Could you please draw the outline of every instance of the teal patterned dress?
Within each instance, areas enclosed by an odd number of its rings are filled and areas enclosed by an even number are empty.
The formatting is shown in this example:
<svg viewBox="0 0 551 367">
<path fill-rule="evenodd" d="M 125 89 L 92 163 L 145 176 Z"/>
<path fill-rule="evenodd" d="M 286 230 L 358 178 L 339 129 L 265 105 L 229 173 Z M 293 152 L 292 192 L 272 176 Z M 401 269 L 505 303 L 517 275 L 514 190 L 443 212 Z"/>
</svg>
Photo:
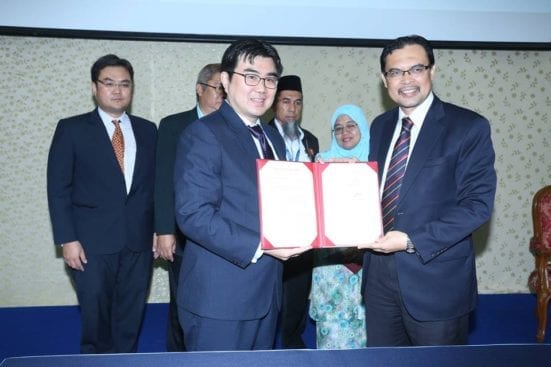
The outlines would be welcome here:
<svg viewBox="0 0 551 367">
<path fill-rule="evenodd" d="M 354 273 L 342 264 L 342 249 L 318 249 L 314 255 L 314 268 L 312 278 L 311 300 L 309 312 L 312 319 L 316 321 L 316 341 L 318 349 L 354 349 L 366 347 L 365 311 L 360 290 L 362 274 L 362 270 Z"/>
</svg>

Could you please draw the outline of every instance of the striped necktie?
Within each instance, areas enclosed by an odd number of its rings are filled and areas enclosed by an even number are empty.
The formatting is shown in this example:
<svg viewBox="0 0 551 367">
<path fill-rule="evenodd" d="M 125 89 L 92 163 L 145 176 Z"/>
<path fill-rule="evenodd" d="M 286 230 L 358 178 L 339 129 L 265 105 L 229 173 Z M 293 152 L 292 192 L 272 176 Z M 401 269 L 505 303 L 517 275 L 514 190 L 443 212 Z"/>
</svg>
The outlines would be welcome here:
<svg viewBox="0 0 551 367">
<path fill-rule="evenodd" d="M 248 126 L 249 130 L 254 137 L 259 141 L 262 150 L 263 158 L 266 159 L 275 159 L 275 157 L 270 145 L 265 134 L 260 125 L 255 125 L 253 126 Z"/>
<path fill-rule="evenodd" d="M 400 134 L 395 144 L 389 165 L 387 171 L 382 200 L 383 226 L 385 234 L 394 228 L 394 213 L 397 206 L 401 185 L 406 169 L 409 151 L 410 139 L 410 134 L 413 123 L 408 116 L 402 119 L 402 126 Z"/>
<path fill-rule="evenodd" d="M 120 120 L 113 120 L 112 122 L 115 126 L 115 130 L 112 137 L 112 143 L 115 155 L 120 167 L 122 172 L 124 173 L 124 139 L 120 125 Z"/>
</svg>

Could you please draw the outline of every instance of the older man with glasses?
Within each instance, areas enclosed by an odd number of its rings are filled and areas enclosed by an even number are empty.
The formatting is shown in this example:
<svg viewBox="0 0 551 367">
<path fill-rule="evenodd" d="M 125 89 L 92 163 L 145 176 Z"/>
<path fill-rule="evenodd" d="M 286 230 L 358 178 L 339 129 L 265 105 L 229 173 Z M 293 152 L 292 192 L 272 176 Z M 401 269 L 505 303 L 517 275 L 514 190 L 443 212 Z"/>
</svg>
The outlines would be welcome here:
<svg viewBox="0 0 551 367">
<path fill-rule="evenodd" d="M 174 206 L 174 189 L 173 178 L 177 144 L 181 132 L 192 122 L 217 110 L 223 102 L 225 97 L 225 92 L 220 80 L 220 64 L 206 64 L 199 72 L 195 86 L 197 105 L 190 110 L 165 117 L 160 121 L 156 159 L 155 196 L 155 230 L 158 237 L 155 251 L 156 255 L 168 261 L 168 270 L 170 301 L 169 305 L 166 348 L 168 352 L 186 351 L 183 333 L 179 323 L 176 300 L 176 296 L 179 274 L 182 261 L 182 253 L 185 242 L 185 237 L 176 225 Z"/>
</svg>

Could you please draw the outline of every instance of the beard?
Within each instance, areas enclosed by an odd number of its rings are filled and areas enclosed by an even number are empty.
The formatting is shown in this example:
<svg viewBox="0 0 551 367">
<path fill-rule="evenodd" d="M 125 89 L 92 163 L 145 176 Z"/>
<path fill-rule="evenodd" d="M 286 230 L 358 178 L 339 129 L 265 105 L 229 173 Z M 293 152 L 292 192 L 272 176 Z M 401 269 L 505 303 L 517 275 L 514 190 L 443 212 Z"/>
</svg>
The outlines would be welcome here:
<svg viewBox="0 0 551 367">
<path fill-rule="evenodd" d="M 298 139 L 300 135 L 299 131 L 299 127 L 298 123 L 293 121 L 294 122 L 289 122 L 282 125 L 282 128 L 285 136 L 289 138 L 291 140 L 296 140 Z"/>
</svg>

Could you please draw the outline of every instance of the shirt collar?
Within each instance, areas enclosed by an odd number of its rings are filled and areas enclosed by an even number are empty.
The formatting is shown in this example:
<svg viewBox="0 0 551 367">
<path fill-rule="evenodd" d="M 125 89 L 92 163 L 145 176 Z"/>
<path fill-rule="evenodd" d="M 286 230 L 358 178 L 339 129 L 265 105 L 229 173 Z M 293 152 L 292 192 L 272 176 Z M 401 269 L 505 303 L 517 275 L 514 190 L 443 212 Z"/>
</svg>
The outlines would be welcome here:
<svg viewBox="0 0 551 367">
<path fill-rule="evenodd" d="M 252 126 L 261 125 L 260 120 L 258 117 L 256 121 L 252 123 L 250 122 L 235 110 L 231 104 L 226 100 L 224 103 L 227 103 L 230 108 L 238 115 L 244 124 L 244 125 L 248 127 Z"/>
<path fill-rule="evenodd" d="M 205 117 L 205 115 L 201 109 L 198 103 L 196 106 L 196 110 L 198 117 L 198 119 L 202 118 L 204 115 Z"/>
<path fill-rule="evenodd" d="M 415 128 L 420 129 L 434 99 L 435 98 L 432 91 L 425 100 L 409 115 L 405 115 L 401 108 L 399 111 L 399 122 L 405 117 L 410 117 L 414 124 Z"/>
<path fill-rule="evenodd" d="M 115 120 L 118 120 L 122 123 L 126 123 L 130 121 L 130 120 L 126 112 L 123 112 L 123 114 L 117 118 L 113 117 L 103 110 L 98 106 L 98 112 L 101 119 L 106 125 L 111 122 Z"/>
</svg>

